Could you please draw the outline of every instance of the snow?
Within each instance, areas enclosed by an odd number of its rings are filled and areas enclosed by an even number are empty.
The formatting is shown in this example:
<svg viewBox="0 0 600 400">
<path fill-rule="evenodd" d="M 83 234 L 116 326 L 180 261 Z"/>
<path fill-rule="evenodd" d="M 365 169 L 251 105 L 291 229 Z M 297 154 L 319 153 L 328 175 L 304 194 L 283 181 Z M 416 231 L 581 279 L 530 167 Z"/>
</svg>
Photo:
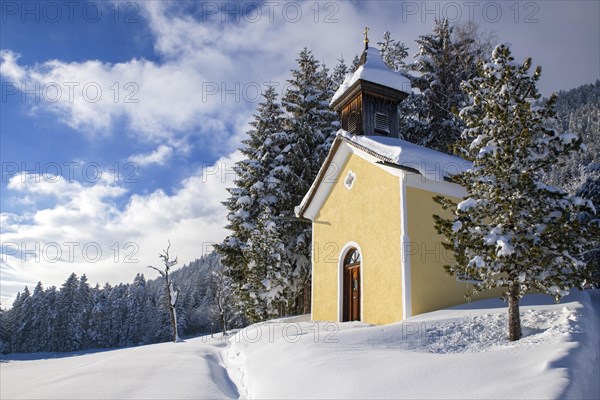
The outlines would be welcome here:
<svg viewBox="0 0 600 400">
<path fill-rule="evenodd" d="M 477 205 L 477 200 L 476 200 L 472 198 L 467 198 L 467 199 L 459 203 L 458 202 L 457 208 L 459 211 L 466 212 Z"/>
<path fill-rule="evenodd" d="M 478 268 L 481 268 L 485 266 L 485 262 L 481 256 L 474 256 L 469 262 L 469 266 L 471 266 L 473 265 Z"/>
<path fill-rule="evenodd" d="M 548 296 L 536 295 L 526 296 L 521 307 L 524 336 L 518 343 L 506 340 L 506 305 L 498 300 L 487 300 L 451 309 L 420 315 L 399 323 L 383 326 L 371 326 L 357 322 L 340 324 L 283 319 L 253 326 L 237 334 L 228 350 L 227 363 L 238 386 L 242 395 L 252 398 L 481 398 L 597 398 L 599 393 L 598 382 L 598 309 L 593 311 L 588 293 L 578 293 L 563 304 L 554 305 Z"/>
<path fill-rule="evenodd" d="M 510 240 L 505 237 L 501 237 L 496 241 L 497 251 L 497 255 L 500 256 L 508 256 L 515 253 L 515 251 L 514 247 L 510 242 Z"/>
<path fill-rule="evenodd" d="M 453 223 L 451 228 L 453 232 L 457 232 L 461 229 L 463 224 L 462 223 L 460 220 L 458 220 Z"/>
<path fill-rule="evenodd" d="M 506 304 L 498 300 L 486 300 L 421 315 L 390 325 L 374 326 L 357 322 L 345 323 L 311 322 L 307 316 L 274 320 L 250 326 L 223 340 L 218 336 L 189 339 L 182 343 L 167 343 L 100 352 L 60 354 L 18 354 L 5 356 L 0 364 L 0 398 L 168 398 L 172 399 L 185 398 L 440 398 L 596 398 L 600 395 L 599 380 L 599 331 L 600 291 L 576 292 L 564 298 L 562 304 L 554 304 L 549 296 L 527 294 L 520 303 L 524 337 L 515 343 L 506 339 Z"/>
<path fill-rule="evenodd" d="M 578 135 L 571 133 L 564 133 L 560 135 L 560 138 L 563 144 L 566 145 L 570 144 L 575 141 L 578 140 Z"/>
<path fill-rule="evenodd" d="M 366 81 L 388 87 L 406 93 L 410 93 L 411 89 L 410 80 L 401 74 L 390 70 L 383 61 L 377 49 L 369 47 L 367 50 L 367 61 L 362 65 L 352 74 L 348 74 L 338 89 L 333 96 L 330 104 L 332 104 L 345 93 L 357 82 L 360 80 Z"/>
<path fill-rule="evenodd" d="M 351 143 L 369 150 L 377 154 L 385 160 L 398 165 L 417 170 L 424 177 L 435 181 L 439 181 L 465 171 L 472 167 L 471 163 L 461 158 L 446 154 L 393 137 L 375 136 L 354 135 L 344 130 L 339 130 L 336 134 Z"/>
<path fill-rule="evenodd" d="M 5 356 L 0 364 L 0 398 L 5 399 L 186 399 L 211 398 L 237 398 L 238 394 L 235 386 L 228 377 L 221 356 L 222 343 L 217 339 L 197 338 L 181 343 L 165 343 L 115 350 L 95 352 L 18 354 Z"/>
</svg>

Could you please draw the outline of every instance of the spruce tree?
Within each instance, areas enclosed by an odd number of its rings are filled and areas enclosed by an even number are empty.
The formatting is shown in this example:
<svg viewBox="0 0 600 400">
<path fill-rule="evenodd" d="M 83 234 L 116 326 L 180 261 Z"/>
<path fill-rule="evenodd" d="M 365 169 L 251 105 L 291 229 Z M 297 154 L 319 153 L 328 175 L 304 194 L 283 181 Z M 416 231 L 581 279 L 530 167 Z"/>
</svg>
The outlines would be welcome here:
<svg viewBox="0 0 600 400">
<path fill-rule="evenodd" d="M 289 86 L 282 102 L 287 112 L 286 131 L 289 135 L 289 149 L 280 160 L 280 164 L 273 172 L 274 177 L 282 182 L 278 195 L 281 205 L 278 212 L 274 213 L 271 236 L 279 238 L 278 255 L 281 259 L 280 264 L 282 285 L 286 290 L 286 311 L 293 314 L 309 312 L 310 298 L 310 255 L 312 236 L 311 225 L 295 218 L 294 207 L 298 205 L 314 180 L 328 152 L 339 122 L 335 113 L 328 107 L 335 89 L 326 67 L 321 65 L 314 57 L 310 51 L 305 48 L 299 55 L 297 60 L 298 68 L 292 71 L 292 79 L 288 80 Z"/>
<path fill-rule="evenodd" d="M 392 70 L 397 72 L 402 70 L 405 66 L 404 60 L 408 55 L 408 49 L 404 43 L 397 41 L 391 37 L 391 33 L 387 30 L 384 34 L 382 41 L 377 43 L 379 47 L 382 58 L 385 64 Z"/>
<path fill-rule="evenodd" d="M 332 77 L 331 79 L 335 88 L 339 87 L 343 82 L 346 77 L 350 72 L 350 70 L 346 64 L 343 57 L 338 59 L 338 63 L 334 69 L 332 73 Z"/>
<path fill-rule="evenodd" d="M 58 338 L 57 342 L 59 351 L 73 351 L 78 350 L 82 347 L 83 335 L 82 318 L 81 313 L 83 306 L 80 295 L 79 288 L 79 280 L 75 273 L 72 273 L 62 286 L 59 292 L 58 297 L 57 334 Z"/>
<path fill-rule="evenodd" d="M 259 105 L 254 119 L 251 123 L 252 129 L 247 133 L 248 137 L 243 142 L 243 147 L 239 150 L 246 158 L 236 163 L 234 167 L 237 176 L 234 188 L 229 189 L 230 197 L 224 204 L 228 210 L 228 229 L 232 232 L 222 243 L 216 246 L 225 269 L 225 274 L 230 277 L 233 290 L 237 294 L 250 321 L 262 320 L 275 313 L 269 299 L 263 296 L 268 269 L 274 267 L 265 260 L 266 256 L 261 248 L 261 231 L 265 228 L 259 225 L 259 216 L 264 209 L 278 200 L 273 192 L 273 187 L 278 186 L 279 182 L 268 179 L 271 169 L 274 168 L 275 159 L 287 150 L 287 135 L 283 130 L 283 112 L 277 100 L 277 93 L 273 87 L 268 87 L 263 96 L 264 100 Z"/>
<path fill-rule="evenodd" d="M 42 283 L 38 282 L 31 296 L 31 316 L 32 334 L 29 338 L 25 347 L 27 352 L 36 352 L 46 350 L 45 345 L 42 340 L 42 335 L 46 329 L 45 325 L 49 312 L 48 304 L 46 302 L 46 298 Z"/>
<path fill-rule="evenodd" d="M 419 49 L 414 62 L 406 67 L 413 72 L 411 79 L 413 88 L 418 89 L 401 103 L 401 115 L 400 132 L 406 140 L 446 153 L 452 153 L 451 147 L 460 137 L 463 126 L 457 115 L 459 109 L 467 105 L 468 97 L 461 89 L 461 82 L 474 76 L 477 62 L 481 57 L 481 48 L 484 44 L 476 45 L 473 31 L 462 30 L 460 37 L 453 34 L 454 29 L 447 19 L 436 20 L 431 34 L 420 36 L 417 42 Z"/>
<path fill-rule="evenodd" d="M 577 149 L 580 143 L 575 134 L 561 133 L 547 127 L 545 122 L 555 117 L 554 105 L 556 100 L 554 95 L 542 106 L 535 105 L 540 97 L 537 87 L 541 72 L 539 67 L 530 75 L 531 58 L 520 64 L 515 62 L 507 45 L 499 45 L 493 50 L 491 62 L 480 65 L 479 75 L 462 85 L 472 99 L 472 105 L 462 109 L 460 115 L 465 121 L 466 127 L 456 148 L 457 152 L 474 163 L 471 168 L 452 178 L 467 190 L 466 198 L 458 204 L 442 196 L 435 199 L 446 209 L 451 209 L 454 214 L 450 219 L 434 216 L 437 230 L 448 239 L 444 246 L 454 252 L 456 263 L 445 267 L 449 274 L 477 280 L 469 295 L 500 286 L 508 303 L 508 328 L 510 340 L 518 340 L 521 335 L 519 300 L 527 291 L 538 291 L 553 296 L 557 301 L 575 287 L 584 287 L 591 279 L 590 269 L 583 260 L 583 254 L 590 247 L 592 238 L 599 233 L 597 221 L 593 221 L 594 210 L 591 202 L 568 194 L 563 190 L 545 185 L 541 179 L 561 154 Z"/>
<path fill-rule="evenodd" d="M 7 314 L 5 310 L 0 306 L 0 354 L 6 353 L 9 349 L 8 345 L 10 336 L 7 327 Z"/>
<path fill-rule="evenodd" d="M 32 313 L 31 294 L 27 286 L 26 286 L 21 294 L 18 295 L 14 305 L 13 304 L 14 314 L 12 324 L 12 336 L 11 340 L 12 346 L 12 351 L 21 352 L 27 352 L 27 345 L 30 340 L 33 333 L 32 328 Z"/>
</svg>

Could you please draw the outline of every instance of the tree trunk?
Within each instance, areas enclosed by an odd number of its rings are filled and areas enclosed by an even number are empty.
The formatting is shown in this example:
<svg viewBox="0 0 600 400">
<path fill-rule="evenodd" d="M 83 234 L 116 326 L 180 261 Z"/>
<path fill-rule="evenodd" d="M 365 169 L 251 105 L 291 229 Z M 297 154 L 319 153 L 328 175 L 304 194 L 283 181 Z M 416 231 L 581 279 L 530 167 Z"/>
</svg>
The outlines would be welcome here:
<svg viewBox="0 0 600 400">
<path fill-rule="evenodd" d="M 165 279 L 166 285 L 166 291 L 168 304 L 169 308 L 170 318 L 172 328 L 173 340 L 174 343 L 178 341 L 177 323 L 175 313 L 175 309 L 172 303 L 172 299 L 169 280 L 167 275 L 167 278 Z"/>
<path fill-rule="evenodd" d="M 519 308 L 519 283 L 511 283 L 509 287 L 508 306 L 508 316 L 509 340 L 514 341 L 519 340 L 522 335 Z"/>
<path fill-rule="evenodd" d="M 176 320 L 174 307 L 170 305 L 170 316 L 173 334 L 173 342 L 177 342 L 178 341 L 177 324 L 177 320 Z"/>
<path fill-rule="evenodd" d="M 220 316 L 220 320 L 222 332 L 223 338 L 226 336 L 226 323 L 225 316 L 224 312 L 221 311 Z"/>
</svg>

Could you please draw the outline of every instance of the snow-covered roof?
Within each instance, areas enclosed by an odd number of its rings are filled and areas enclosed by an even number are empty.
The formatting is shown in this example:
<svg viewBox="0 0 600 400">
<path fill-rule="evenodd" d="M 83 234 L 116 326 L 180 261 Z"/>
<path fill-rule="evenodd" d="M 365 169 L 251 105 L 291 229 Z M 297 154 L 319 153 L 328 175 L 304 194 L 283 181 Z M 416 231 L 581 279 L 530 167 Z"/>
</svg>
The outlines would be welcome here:
<svg viewBox="0 0 600 400">
<path fill-rule="evenodd" d="M 380 136 L 375 136 L 353 135 L 345 130 L 341 130 L 336 134 L 345 140 L 380 159 L 387 162 L 403 167 L 414 170 L 425 177 L 430 177 L 435 180 L 442 178 L 450 178 L 451 176 L 471 168 L 472 163 L 461 158 L 443 153 L 426 147 L 417 145 L 397 138 Z"/>
<path fill-rule="evenodd" d="M 348 74 L 332 98 L 330 105 L 340 98 L 345 93 L 355 84 L 360 80 L 366 81 L 394 89 L 405 93 L 409 93 L 411 89 L 410 80 L 402 74 L 393 71 L 389 69 L 382 59 L 377 49 L 369 47 L 366 51 L 366 62 L 362 65 L 352 74 Z"/>
<path fill-rule="evenodd" d="M 305 211 L 309 206 L 339 147 L 341 143 L 347 143 L 348 145 L 363 151 L 391 167 L 399 168 L 420 174 L 426 179 L 435 182 L 442 182 L 450 178 L 454 175 L 466 171 L 472 167 L 472 163 L 461 158 L 443 153 L 396 138 L 380 136 L 374 136 L 354 135 L 344 130 L 339 130 L 330 151 L 317 176 L 301 203 L 295 210 L 297 216 L 302 217 Z"/>
</svg>

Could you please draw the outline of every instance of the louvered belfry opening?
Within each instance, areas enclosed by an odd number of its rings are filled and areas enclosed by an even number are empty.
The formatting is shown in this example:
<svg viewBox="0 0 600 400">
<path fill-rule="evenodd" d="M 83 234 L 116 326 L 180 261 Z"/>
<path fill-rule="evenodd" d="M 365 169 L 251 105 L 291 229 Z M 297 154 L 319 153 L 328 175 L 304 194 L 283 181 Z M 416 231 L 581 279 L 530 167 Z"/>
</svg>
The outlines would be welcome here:
<svg viewBox="0 0 600 400">
<path fill-rule="evenodd" d="M 390 130 L 388 116 L 384 113 L 380 112 L 376 112 L 374 118 L 374 124 L 375 132 L 380 134 L 387 135 L 386 136 L 390 134 Z"/>
</svg>

